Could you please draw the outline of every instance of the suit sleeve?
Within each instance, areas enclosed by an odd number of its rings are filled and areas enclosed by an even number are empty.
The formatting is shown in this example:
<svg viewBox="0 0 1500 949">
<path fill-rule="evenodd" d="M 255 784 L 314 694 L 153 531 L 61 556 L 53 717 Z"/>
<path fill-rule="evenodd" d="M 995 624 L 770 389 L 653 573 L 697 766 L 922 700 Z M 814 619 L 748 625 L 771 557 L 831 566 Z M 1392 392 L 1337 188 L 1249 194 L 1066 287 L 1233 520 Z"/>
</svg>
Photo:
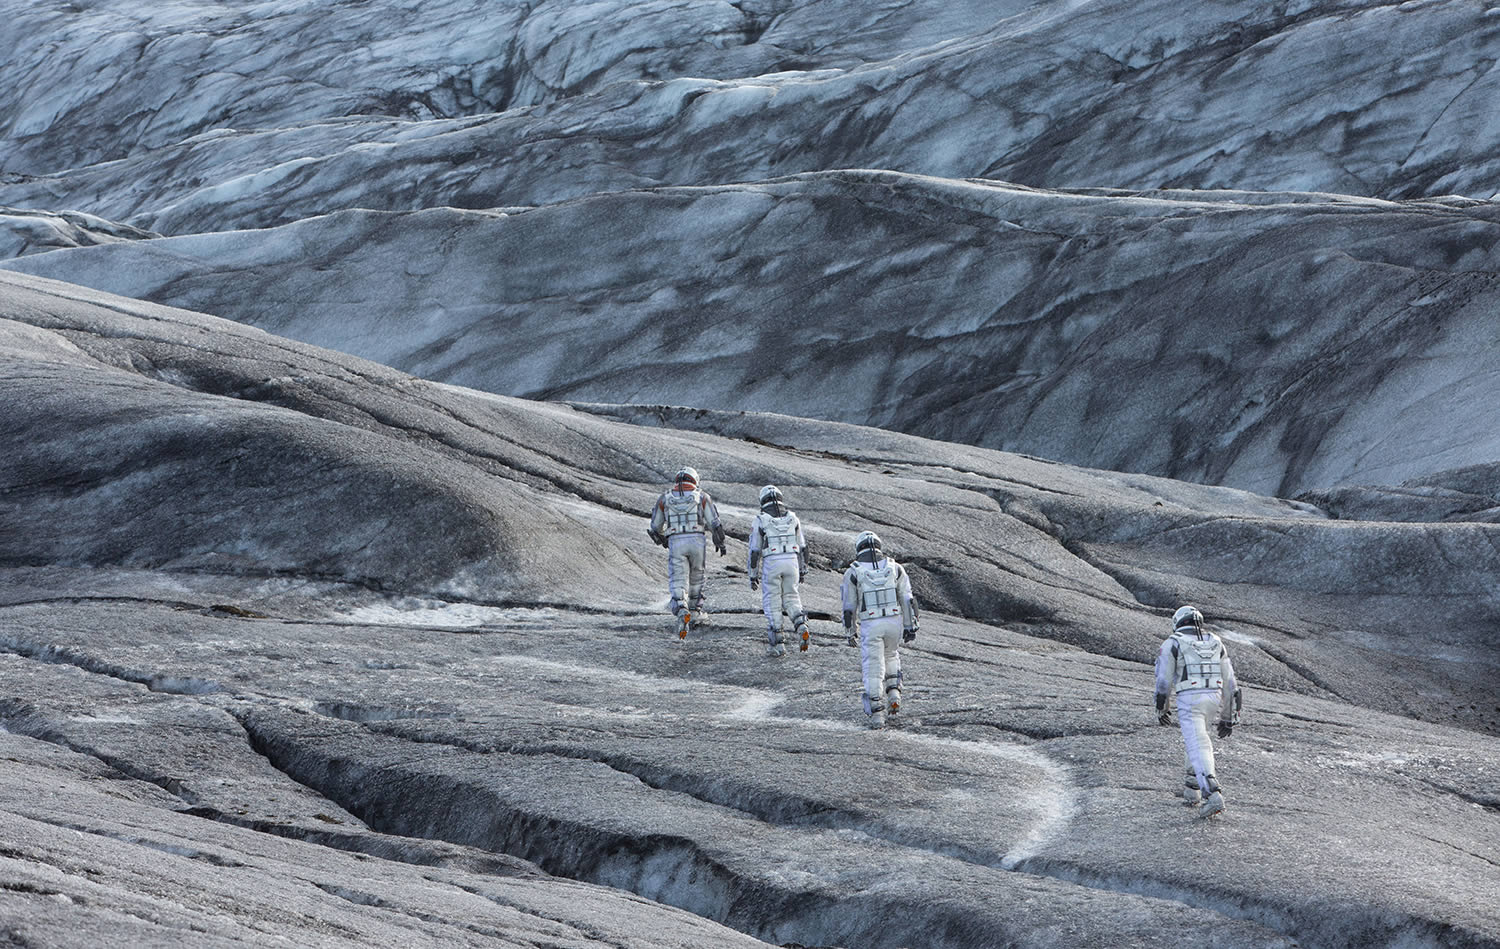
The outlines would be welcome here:
<svg viewBox="0 0 1500 949">
<path fill-rule="evenodd" d="M 1220 703 L 1220 721 L 1234 723 L 1237 717 L 1234 702 L 1235 694 L 1238 688 L 1234 671 L 1226 648 L 1224 648 L 1221 667 L 1223 680 L 1221 688 Z"/>
<path fill-rule="evenodd" d="M 1161 644 L 1155 667 L 1155 695 L 1169 698 L 1174 690 L 1177 674 L 1177 657 L 1174 649 L 1175 643 L 1174 639 L 1168 638 Z"/>
<path fill-rule="evenodd" d="M 657 501 L 653 509 L 650 522 L 650 526 L 651 530 L 659 534 L 664 533 L 665 523 L 665 516 L 663 498 L 665 496 L 660 496 Z"/>
<path fill-rule="evenodd" d="M 851 567 L 845 572 L 841 588 L 841 606 L 844 614 L 857 613 L 857 587 L 854 577 L 854 569 Z"/>
<path fill-rule="evenodd" d="M 898 600 L 901 610 L 904 629 L 915 629 L 917 619 L 912 590 L 908 574 L 904 567 L 899 567 Z"/>
<path fill-rule="evenodd" d="M 800 519 L 793 515 L 795 527 L 795 541 L 798 548 L 799 570 L 805 572 L 807 565 L 807 546 Z"/>
<path fill-rule="evenodd" d="M 720 517 L 715 503 L 707 492 L 701 492 L 700 510 L 703 522 L 710 527 L 716 530 L 721 528 Z"/>
<path fill-rule="evenodd" d="M 761 531 L 762 515 L 757 514 L 752 521 L 749 531 L 747 569 L 753 574 L 757 568 L 761 549 Z"/>
</svg>

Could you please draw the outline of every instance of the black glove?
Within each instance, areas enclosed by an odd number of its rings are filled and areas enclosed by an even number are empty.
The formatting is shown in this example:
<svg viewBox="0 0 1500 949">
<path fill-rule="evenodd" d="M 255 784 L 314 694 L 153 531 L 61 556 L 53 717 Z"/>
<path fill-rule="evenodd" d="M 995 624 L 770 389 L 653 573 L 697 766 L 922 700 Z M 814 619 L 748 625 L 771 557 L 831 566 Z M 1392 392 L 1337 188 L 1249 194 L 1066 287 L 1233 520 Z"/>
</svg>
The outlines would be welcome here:
<svg viewBox="0 0 1500 949">
<path fill-rule="evenodd" d="M 758 590 L 760 585 L 760 579 L 756 576 L 751 576 L 749 581 L 751 590 L 754 591 Z"/>
<path fill-rule="evenodd" d="M 917 630 L 909 627 L 902 630 L 902 639 L 904 643 L 910 643 L 916 638 Z"/>
<path fill-rule="evenodd" d="M 713 543 L 717 552 L 722 556 L 726 554 L 727 550 L 725 543 L 725 533 L 721 525 L 715 525 L 713 528 Z"/>
<path fill-rule="evenodd" d="M 1164 710 L 1158 713 L 1158 724 L 1164 726 L 1170 726 L 1172 723 L 1171 718 L 1171 714 L 1169 710 Z"/>
<path fill-rule="evenodd" d="M 670 547 L 665 537 L 657 532 L 653 529 L 648 527 L 646 530 L 649 538 L 656 544 L 665 548 Z"/>
<path fill-rule="evenodd" d="M 1171 719 L 1170 710 L 1166 708 L 1167 696 L 1164 694 L 1157 693 L 1154 697 L 1156 709 L 1158 713 L 1158 720 L 1159 724 L 1165 726 L 1171 724 Z"/>
<path fill-rule="evenodd" d="M 805 582 L 806 571 L 807 570 L 803 569 L 799 571 L 799 583 Z"/>
<path fill-rule="evenodd" d="M 1220 721 L 1217 727 L 1217 736 L 1222 739 L 1230 736 L 1234 727 L 1232 722 Z"/>
<path fill-rule="evenodd" d="M 858 646 L 858 635 L 856 631 L 850 630 L 847 636 L 846 642 L 848 646 L 853 647 Z"/>
</svg>

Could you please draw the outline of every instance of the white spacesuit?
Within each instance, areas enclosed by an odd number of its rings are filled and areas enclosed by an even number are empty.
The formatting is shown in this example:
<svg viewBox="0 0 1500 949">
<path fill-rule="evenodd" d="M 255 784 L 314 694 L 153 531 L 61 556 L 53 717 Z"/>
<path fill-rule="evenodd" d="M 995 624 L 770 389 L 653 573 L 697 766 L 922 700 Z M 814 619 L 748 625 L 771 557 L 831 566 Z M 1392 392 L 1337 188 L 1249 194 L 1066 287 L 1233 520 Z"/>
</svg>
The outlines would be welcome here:
<svg viewBox="0 0 1500 949">
<path fill-rule="evenodd" d="M 763 610 L 767 623 L 768 655 L 785 656 L 786 648 L 781 629 L 782 614 L 790 618 L 794 632 L 799 638 L 801 651 L 807 651 L 809 643 L 809 626 L 801 602 L 798 585 L 806 574 L 806 544 L 800 521 L 784 504 L 781 492 L 775 485 L 765 485 L 760 492 L 761 512 L 754 518 L 749 533 L 748 571 L 752 590 L 761 589 Z"/>
<path fill-rule="evenodd" d="M 1230 660 L 1220 637 L 1204 630 L 1202 613 L 1190 606 L 1182 606 L 1174 616 L 1174 633 L 1161 644 L 1156 663 L 1155 703 L 1160 724 L 1170 725 L 1169 701 L 1175 689 L 1177 711 L 1184 742 L 1185 778 L 1183 796 L 1187 804 L 1196 805 L 1202 793 L 1206 795 L 1200 815 L 1208 818 L 1224 810 L 1224 795 L 1215 773 L 1214 751 L 1208 732 L 1209 719 L 1216 719 L 1219 738 L 1228 737 L 1237 721 L 1241 699 Z"/>
<path fill-rule="evenodd" d="M 701 623 L 706 552 L 705 531 L 711 531 L 715 548 L 721 556 L 726 552 L 725 537 L 716 506 L 708 494 L 698 488 L 698 476 L 695 468 L 685 467 L 677 472 L 674 487 L 663 493 L 656 503 L 647 532 L 651 539 L 668 550 L 668 585 L 672 610 L 678 621 L 678 636 L 684 639 L 689 629 Z"/>
<path fill-rule="evenodd" d="M 880 538 L 870 530 L 858 535 L 855 545 L 855 560 L 845 572 L 841 590 L 843 620 L 851 646 L 858 642 L 861 649 L 864 706 L 871 727 L 878 728 L 885 724 L 887 714 L 894 714 L 900 709 L 902 680 L 899 650 L 900 643 L 914 640 L 919 627 L 918 612 L 906 571 L 882 552 Z"/>
</svg>

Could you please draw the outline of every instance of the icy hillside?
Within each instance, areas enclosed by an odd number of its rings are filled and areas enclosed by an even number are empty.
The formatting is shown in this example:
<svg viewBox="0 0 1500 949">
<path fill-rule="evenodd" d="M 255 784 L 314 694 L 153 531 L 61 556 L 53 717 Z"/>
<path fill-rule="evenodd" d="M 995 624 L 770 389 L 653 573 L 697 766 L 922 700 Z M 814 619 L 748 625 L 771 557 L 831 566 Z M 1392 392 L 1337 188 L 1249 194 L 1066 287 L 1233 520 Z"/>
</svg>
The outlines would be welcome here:
<svg viewBox="0 0 1500 949">
<path fill-rule="evenodd" d="M 520 949 L 1230 947 L 1500 947 L 1499 444 L 1491 419 L 1500 389 L 1500 13 L 1491 0 L 1213 0 L 358 0 L 0 0 L 0 868 L 0 944 L 26 946 L 500 946 Z M 1247 694 L 1244 721 L 1217 747 L 1229 810 L 1207 821 L 1180 806 L 1182 738 L 1155 721 L 1150 663 L 1176 606 L 1188 600 L 1228 643 Z M 836 619 L 839 574 L 861 529 L 875 528 L 911 574 L 924 624 L 904 653 L 903 709 L 890 728 L 865 728 L 857 660 Z M 642 531 L 653 499 L 680 464 L 697 466 L 728 520 L 730 557 L 709 559 L 709 623 L 682 642 L 668 632 L 664 559 Z M 811 649 L 773 661 L 744 569 L 747 526 L 762 484 L 779 483 L 809 534 Z"/>
<path fill-rule="evenodd" d="M 22 944 L 365 945 L 802 946 L 1495 945 L 1499 940 L 1500 768 L 1491 666 L 1498 526 L 1362 524 L 1327 520 L 1319 510 L 1226 489 L 1076 468 L 877 430 L 767 415 L 532 403 L 436 384 L 227 322 L 24 276 L 0 275 L 0 585 L 4 848 L 0 912 Z M 1205 826 L 1176 802 L 1181 740 L 1153 720 L 1149 659 L 1178 599 L 1198 601 L 1230 643 L 1248 688 L 1245 721 L 1221 747 L 1229 815 Z M 926 608 L 921 636 L 905 652 L 907 700 L 897 727 L 869 733 L 858 710 L 858 660 L 830 618 L 849 536 L 875 525 L 909 567 Z M 711 626 L 680 643 L 666 628 L 663 561 L 640 531 L 661 481 L 685 458 L 696 462 L 731 523 L 730 558 L 710 562 Z M 775 479 L 809 525 L 814 646 L 780 662 L 764 659 L 757 600 L 745 587 L 743 535 L 757 487 Z"/>
<path fill-rule="evenodd" d="M 1500 505 L 1488 467 L 1500 460 L 1480 409 L 1495 402 L 1496 194 L 1500 190 L 1499 15 L 1484 1 L 1174 4 L 1151 0 L 988 2 L 794 0 L 550 3 L 199 3 L 102 0 L 61 6 L 11 2 L 1 52 L 0 159 L 0 252 L 14 268 L 233 318 L 430 377 L 514 395 L 756 409 L 881 426 L 1100 467 L 1148 472 L 1286 495 L 1376 486 L 1338 504 L 1340 513 L 1464 518 Z"/>
<path fill-rule="evenodd" d="M 1289 496 L 1351 484 L 1392 484 L 1500 459 L 1496 431 L 1474 426 L 1475 412 L 1500 402 L 1499 204 L 1463 201 L 1391 202 L 1307 195 L 1178 192 L 1147 199 L 1114 193 L 1056 194 L 985 182 L 957 182 L 876 172 L 831 172 L 758 185 L 620 193 L 508 214 L 440 209 L 406 213 L 343 212 L 269 230 L 188 236 L 29 256 L 8 267 L 213 313 L 441 380 L 518 395 L 761 410 L 873 424 L 928 436 Z M 1428 512 L 1469 517 L 1500 505 L 1500 491 Z"/>
<path fill-rule="evenodd" d="M 1483 0 L 1383 4 L 1360 0 L 1290 4 L 1244 0 L 1186 5 L 1158 0 L 991 2 L 799 0 L 608 0 L 576 5 L 466 0 L 317 5 L 281 0 L 216 4 L 104 0 L 81 7 L 12 3 L 0 60 L 10 97 L 0 113 L 0 165 L 37 194 L 86 197 L 106 215 L 144 220 L 174 231 L 273 222 L 339 207 L 532 204 L 646 184 L 712 184 L 839 167 L 876 167 L 949 177 L 997 177 L 1037 187 L 1208 188 L 1329 191 L 1392 198 L 1451 193 L 1487 198 L 1500 190 L 1500 126 L 1490 105 L 1500 93 L 1500 19 Z"/>
</svg>

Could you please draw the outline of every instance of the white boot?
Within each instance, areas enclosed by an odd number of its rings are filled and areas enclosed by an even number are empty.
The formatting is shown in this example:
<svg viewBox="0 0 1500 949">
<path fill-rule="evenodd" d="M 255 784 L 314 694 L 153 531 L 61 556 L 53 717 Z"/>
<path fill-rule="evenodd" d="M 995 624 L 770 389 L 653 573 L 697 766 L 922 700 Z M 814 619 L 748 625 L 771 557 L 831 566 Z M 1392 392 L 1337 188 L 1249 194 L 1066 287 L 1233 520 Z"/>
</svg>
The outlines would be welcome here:
<svg viewBox="0 0 1500 949">
<path fill-rule="evenodd" d="M 889 715 L 893 715 L 899 711 L 901 700 L 900 686 L 903 678 L 899 674 L 886 676 L 883 683 L 885 692 L 886 706 Z"/>
<path fill-rule="evenodd" d="M 1221 813 L 1225 807 L 1225 802 L 1221 791 L 1215 790 L 1208 797 L 1203 804 L 1199 814 L 1200 817 L 1207 818 Z"/>
</svg>

